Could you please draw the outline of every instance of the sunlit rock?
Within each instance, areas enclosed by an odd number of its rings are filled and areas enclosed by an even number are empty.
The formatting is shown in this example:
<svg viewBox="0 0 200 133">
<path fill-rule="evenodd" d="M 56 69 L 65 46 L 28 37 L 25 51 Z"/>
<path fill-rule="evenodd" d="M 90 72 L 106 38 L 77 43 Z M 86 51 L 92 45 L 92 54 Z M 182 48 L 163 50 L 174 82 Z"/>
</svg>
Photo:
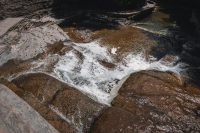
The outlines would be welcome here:
<svg viewBox="0 0 200 133">
<path fill-rule="evenodd" d="M 45 133 L 58 133 L 58 131 L 53 127 L 43 118 L 31 107 L 19 97 L 14 94 L 10 89 L 1 84 L 0 85 L 0 106 L 1 104 L 0 113 L 0 132 L 5 133 L 14 133 L 21 132 L 26 133 L 24 132 L 29 132 L 38 133 L 36 132 Z"/>
<path fill-rule="evenodd" d="M 198 112 L 199 102 L 200 98 L 198 94 L 200 92 L 199 87 L 191 85 L 184 86 L 177 75 L 167 73 L 152 71 L 145 71 L 133 74 L 128 78 L 119 91 L 119 95 L 113 100 L 112 105 L 113 106 L 103 113 L 95 123 L 93 130 L 93 132 L 97 133 L 110 132 L 150 132 L 188 132 L 197 131 L 200 129 L 199 124 L 200 120 L 198 116 Z"/>
</svg>

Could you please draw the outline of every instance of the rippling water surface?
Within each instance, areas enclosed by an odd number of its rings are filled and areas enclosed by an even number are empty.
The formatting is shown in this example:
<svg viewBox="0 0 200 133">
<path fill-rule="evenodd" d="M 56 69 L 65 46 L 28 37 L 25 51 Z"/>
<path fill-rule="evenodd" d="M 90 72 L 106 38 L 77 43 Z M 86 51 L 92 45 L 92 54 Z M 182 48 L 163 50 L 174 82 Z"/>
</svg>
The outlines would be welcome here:
<svg viewBox="0 0 200 133">
<path fill-rule="evenodd" d="M 126 78 L 132 73 L 144 70 L 170 71 L 178 74 L 182 71 L 181 64 L 173 65 L 173 62 L 169 63 L 160 60 L 160 61 L 153 57 L 150 57 L 150 61 L 146 61 L 142 53 L 140 54 L 129 53 L 126 57 L 124 57 L 122 61 L 116 64 L 115 61 L 112 57 L 113 53 L 108 50 L 107 48 L 100 45 L 96 40 L 95 42 L 80 44 L 82 43 L 77 43 L 71 46 L 76 49 L 66 53 L 56 65 L 54 71 L 59 78 L 65 82 L 74 86 L 84 93 L 88 95 L 93 99 L 101 103 L 110 104 L 112 100 L 117 94 L 119 87 Z M 115 68 L 108 68 L 103 65 L 98 61 L 104 60 L 110 63 L 115 63 Z M 82 58 L 76 55 L 77 50 L 82 56 Z"/>
</svg>

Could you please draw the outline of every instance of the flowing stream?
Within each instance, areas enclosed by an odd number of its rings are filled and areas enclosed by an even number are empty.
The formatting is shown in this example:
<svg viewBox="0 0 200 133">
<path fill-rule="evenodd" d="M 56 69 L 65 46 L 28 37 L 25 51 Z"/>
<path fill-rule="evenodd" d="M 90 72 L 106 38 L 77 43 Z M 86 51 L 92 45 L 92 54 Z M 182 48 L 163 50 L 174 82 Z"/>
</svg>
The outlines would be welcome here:
<svg viewBox="0 0 200 133">
<path fill-rule="evenodd" d="M 104 104 L 110 104 L 112 100 L 117 94 L 118 90 L 127 77 L 132 73 L 144 70 L 148 70 L 169 71 L 178 74 L 182 71 L 181 64 L 174 65 L 173 62 L 167 63 L 161 60 L 158 60 L 153 57 L 151 57 L 150 61 L 146 61 L 142 54 L 138 54 L 130 53 L 120 62 L 116 64 L 115 68 L 111 69 L 104 66 L 100 64 L 99 60 L 105 60 L 112 63 L 115 60 L 111 57 L 113 53 L 108 51 L 106 47 L 101 46 L 96 40 L 95 42 L 85 43 L 84 44 L 80 43 L 75 43 L 72 47 L 83 55 L 83 59 L 79 58 L 74 51 L 67 52 L 59 61 L 55 66 L 54 71 L 59 78 L 65 82 L 75 87 L 84 93 L 85 93 L 94 100 Z"/>
<path fill-rule="evenodd" d="M 116 53 L 118 48 L 113 47 L 110 51 L 107 47 L 101 45 L 101 41 L 93 41 L 88 43 L 75 43 L 71 46 L 74 50 L 66 53 L 59 61 L 55 66 L 54 72 L 59 79 L 75 87 L 79 90 L 86 94 L 91 98 L 98 102 L 109 105 L 117 94 L 119 89 L 123 83 L 129 76 L 130 74 L 144 70 L 151 70 L 166 71 L 175 73 L 179 76 L 182 70 L 183 72 L 182 66 L 184 65 L 181 63 L 178 64 L 174 63 L 180 58 L 177 56 L 174 62 L 166 62 L 162 60 L 159 60 L 152 56 L 149 57 L 151 58 L 147 61 L 144 57 L 143 53 L 137 53 L 131 52 L 121 60 L 122 61 L 117 63 L 113 57 Z M 167 34 L 167 30 L 169 27 L 173 27 L 176 25 L 172 22 L 168 22 L 169 17 L 168 15 L 158 11 L 159 12 L 154 12 L 151 16 L 143 20 L 133 24 L 132 26 L 149 32 L 163 35 Z M 102 63 L 98 62 L 103 60 L 107 62 L 112 63 L 116 66 L 113 68 L 108 68 L 101 64 Z M 76 54 L 77 50 L 82 55 L 82 59 Z"/>
</svg>

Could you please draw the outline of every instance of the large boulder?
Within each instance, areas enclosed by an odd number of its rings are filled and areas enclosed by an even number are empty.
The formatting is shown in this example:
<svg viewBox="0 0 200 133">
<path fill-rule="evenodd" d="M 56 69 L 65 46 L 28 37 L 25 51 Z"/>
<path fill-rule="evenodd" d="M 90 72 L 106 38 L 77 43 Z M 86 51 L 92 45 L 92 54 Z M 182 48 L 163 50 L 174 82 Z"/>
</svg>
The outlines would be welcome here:
<svg viewBox="0 0 200 133">
<path fill-rule="evenodd" d="M 29 105 L 19 97 L 15 94 L 8 88 L 1 84 L 0 85 L 0 107 L 1 105 L 0 112 L 0 132 L 3 133 L 24 133 L 29 132 L 36 133 L 40 132 L 41 133 L 58 133 L 58 131 L 54 128 L 43 118 Z"/>
<path fill-rule="evenodd" d="M 36 110 L 50 123 L 61 133 L 85 132 L 89 131 L 95 118 L 101 113 L 105 106 L 95 102 L 74 88 L 69 86 L 54 78 L 45 74 L 39 74 L 30 74 L 18 77 L 12 81 L 17 87 L 22 89 L 25 93 L 21 97 L 28 103 Z"/>
<path fill-rule="evenodd" d="M 200 99 L 199 95 L 200 93 L 200 88 L 192 85 L 188 83 L 185 85 L 181 81 L 176 75 L 169 73 L 150 71 L 145 71 L 137 73 L 131 75 L 121 88 L 117 97 L 113 100 L 112 105 L 113 107 L 110 108 L 103 113 L 94 124 L 93 132 L 98 133 L 102 133 L 106 131 L 111 133 L 120 132 L 132 133 L 133 132 L 194 132 L 200 130 L 199 122 L 200 123 L 199 113 Z"/>
</svg>

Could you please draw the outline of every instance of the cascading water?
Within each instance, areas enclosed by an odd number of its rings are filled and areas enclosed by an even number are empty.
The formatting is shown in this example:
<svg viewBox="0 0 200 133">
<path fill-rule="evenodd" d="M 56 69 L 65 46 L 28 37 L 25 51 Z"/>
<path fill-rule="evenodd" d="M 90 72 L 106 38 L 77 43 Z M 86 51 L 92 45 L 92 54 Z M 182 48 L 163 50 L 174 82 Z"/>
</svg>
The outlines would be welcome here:
<svg viewBox="0 0 200 133">
<path fill-rule="evenodd" d="M 168 63 L 161 61 L 157 61 L 154 57 L 150 57 L 150 61 L 146 61 L 142 54 L 138 54 L 130 53 L 120 62 L 115 64 L 117 66 L 112 69 L 104 67 L 100 62 L 99 64 L 99 60 L 105 60 L 108 62 L 113 63 L 114 61 L 113 55 L 116 54 L 116 49 L 114 48 L 109 52 L 108 48 L 101 46 L 98 41 L 87 43 L 76 43 L 71 45 L 74 49 L 62 56 L 59 62 L 55 66 L 54 71 L 60 80 L 62 80 L 75 87 L 79 90 L 86 94 L 93 99 L 101 103 L 109 105 L 114 97 L 116 96 L 119 89 L 122 84 L 128 76 L 132 73 L 144 70 L 148 70 L 169 71 L 178 74 L 182 71 L 181 64 L 173 65 L 173 63 Z M 77 51 L 81 53 L 82 59 L 74 52 Z"/>
</svg>

